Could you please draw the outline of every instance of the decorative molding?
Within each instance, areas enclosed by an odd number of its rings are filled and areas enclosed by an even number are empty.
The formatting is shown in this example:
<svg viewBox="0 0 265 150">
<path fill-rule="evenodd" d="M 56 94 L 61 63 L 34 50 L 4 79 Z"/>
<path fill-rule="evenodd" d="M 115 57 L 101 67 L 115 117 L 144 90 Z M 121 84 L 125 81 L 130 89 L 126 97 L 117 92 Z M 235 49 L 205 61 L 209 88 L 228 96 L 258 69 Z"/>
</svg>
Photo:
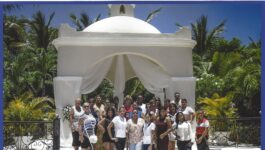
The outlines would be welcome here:
<svg viewBox="0 0 265 150">
<path fill-rule="evenodd" d="M 181 30 L 174 34 L 160 34 L 138 33 L 108 33 L 86 32 L 79 32 L 72 28 L 66 24 L 62 24 L 59 31 L 59 38 L 55 39 L 53 43 L 58 50 L 60 47 L 69 46 L 124 46 L 151 46 L 174 47 L 185 47 L 192 48 L 196 45 L 195 41 L 191 39 L 191 32 L 189 28 L 184 27 L 180 29 Z"/>
</svg>

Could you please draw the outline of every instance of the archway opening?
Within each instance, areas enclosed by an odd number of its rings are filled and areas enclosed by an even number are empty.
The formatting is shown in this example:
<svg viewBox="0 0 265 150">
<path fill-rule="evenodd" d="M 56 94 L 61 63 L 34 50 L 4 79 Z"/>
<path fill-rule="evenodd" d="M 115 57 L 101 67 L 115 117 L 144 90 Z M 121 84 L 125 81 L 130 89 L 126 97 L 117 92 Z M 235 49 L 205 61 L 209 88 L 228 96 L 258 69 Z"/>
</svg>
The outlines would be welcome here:
<svg viewBox="0 0 265 150">
<path fill-rule="evenodd" d="M 104 100 L 108 99 L 113 101 L 113 97 L 118 96 L 120 101 L 119 102 L 119 106 L 123 104 L 123 97 L 127 95 L 132 96 L 135 100 L 138 95 L 143 95 L 145 98 L 145 102 L 150 101 L 154 96 L 158 94 L 157 89 L 159 90 L 160 97 L 163 102 L 164 96 L 161 97 L 161 93 L 165 95 L 165 94 L 159 83 L 154 84 L 150 81 L 160 82 L 156 80 L 160 80 L 160 77 L 167 78 L 167 72 L 164 68 L 162 64 L 161 64 L 156 60 L 148 56 L 138 53 L 117 53 L 105 57 L 92 64 L 92 67 L 98 64 L 107 62 L 111 62 L 103 81 L 101 83 L 93 92 L 86 94 L 82 96 L 85 100 L 91 97 L 95 97 L 97 95 L 101 95 Z M 151 78 L 155 75 L 154 79 L 146 79 Z M 107 60 L 111 59 L 111 61 Z M 118 84 L 115 82 L 119 82 Z"/>
</svg>

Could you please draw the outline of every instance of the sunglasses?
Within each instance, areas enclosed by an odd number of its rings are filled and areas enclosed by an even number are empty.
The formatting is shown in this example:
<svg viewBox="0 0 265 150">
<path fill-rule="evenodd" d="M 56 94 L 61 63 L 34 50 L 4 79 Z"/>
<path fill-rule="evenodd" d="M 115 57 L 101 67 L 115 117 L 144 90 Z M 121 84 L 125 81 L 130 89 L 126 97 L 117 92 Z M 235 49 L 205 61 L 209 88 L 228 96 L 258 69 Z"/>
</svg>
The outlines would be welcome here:
<svg viewBox="0 0 265 150">
<path fill-rule="evenodd" d="M 88 106 L 83 106 L 86 107 L 90 107 Z"/>
</svg>

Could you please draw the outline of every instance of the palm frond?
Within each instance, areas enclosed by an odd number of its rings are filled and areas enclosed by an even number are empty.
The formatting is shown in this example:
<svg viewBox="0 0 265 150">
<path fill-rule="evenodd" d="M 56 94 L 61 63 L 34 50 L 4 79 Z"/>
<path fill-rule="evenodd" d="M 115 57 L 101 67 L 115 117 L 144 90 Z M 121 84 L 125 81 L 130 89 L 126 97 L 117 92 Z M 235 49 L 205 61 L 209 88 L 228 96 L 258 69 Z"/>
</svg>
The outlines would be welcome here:
<svg viewBox="0 0 265 150">
<path fill-rule="evenodd" d="M 50 16 L 48 22 L 46 26 L 49 27 L 52 20 L 55 15 L 55 12 L 53 12 Z"/>
<path fill-rule="evenodd" d="M 100 20 L 101 16 L 101 14 L 98 14 L 96 18 L 93 22 L 96 22 Z"/>
<path fill-rule="evenodd" d="M 184 26 L 179 23 L 175 23 L 176 26 L 178 27 L 182 27 Z"/>
<path fill-rule="evenodd" d="M 162 7 L 159 8 L 149 13 L 146 19 L 144 20 L 149 23 L 157 14 L 159 14 L 162 9 Z"/>
<path fill-rule="evenodd" d="M 84 13 L 81 13 L 80 21 L 82 24 L 83 25 L 82 30 L 86 27 L 90 25 L 92 23 L 89 17 L 86 13 L 82 12 Z"/>
</svg>

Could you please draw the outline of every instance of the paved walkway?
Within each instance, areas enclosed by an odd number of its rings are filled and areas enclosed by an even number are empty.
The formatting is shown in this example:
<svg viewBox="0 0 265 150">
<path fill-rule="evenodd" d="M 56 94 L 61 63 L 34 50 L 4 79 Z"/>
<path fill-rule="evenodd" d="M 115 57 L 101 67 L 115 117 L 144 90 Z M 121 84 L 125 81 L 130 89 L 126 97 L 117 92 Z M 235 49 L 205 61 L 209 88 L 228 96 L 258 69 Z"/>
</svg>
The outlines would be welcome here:
<svg viewBox="0 0 265 150">
<path fill-rule="evenodd" d="M 261 148 L 259 147 L 254 147 L 250 145 L 241 145 L 238 147 L 232 146 L 228 147 L 218 146 L 210 146 L 210 150 L 261 150 Z M 45 149 L 48 150 L 52 150 L 52 147 L 46 147 L 48 146 L 42 143 L 44 142 L 40 141 L 36 141 L 30 145 L 30 149 L 31 148 L 35 150 L 41 150 Z M 60 150 L 73 150 L 73 147 L 61 147 Z M 9 147 L 5 147 L 4 150 L 15 150 L 14 146 L 13 148 Z M 197 149 L 196 145 L 193 145 L 192 148 L 192 150 L 197 150 Z M 53 143 L 50 143 L 46 141 L 45 143 L 49 145 Z M 81 150 L 81 148 L 79 149 Z M 177 148 L 175 149 L 177 150 Z"/>
</svg>

